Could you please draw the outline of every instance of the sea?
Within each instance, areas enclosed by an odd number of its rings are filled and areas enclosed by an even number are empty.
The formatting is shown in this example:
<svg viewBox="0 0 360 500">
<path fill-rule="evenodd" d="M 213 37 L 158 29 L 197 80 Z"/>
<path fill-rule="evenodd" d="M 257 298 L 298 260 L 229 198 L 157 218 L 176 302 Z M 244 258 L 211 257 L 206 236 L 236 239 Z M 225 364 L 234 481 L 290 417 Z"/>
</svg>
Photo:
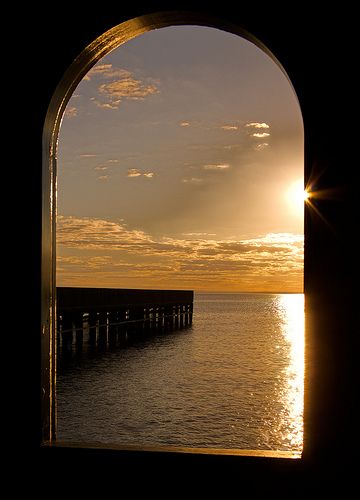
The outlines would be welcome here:
<svg viewBox="0 0 360 500">
<path fill-rule="evenodd" d="M 301 454 L 303 442 L 304 321 L 304 294 L 234 293 L 195 293 L 192 325 L 183 329 L 154 335 L 133 343 L 97 352 L 84 350 L 79 354 L 74 351 L 63 359 L 59 348 L 56 393 L 57 419 L 57 439 L 67 442 L 128 447 L 175 447 L 235 450 L 276 450 Z"/>
</svg>

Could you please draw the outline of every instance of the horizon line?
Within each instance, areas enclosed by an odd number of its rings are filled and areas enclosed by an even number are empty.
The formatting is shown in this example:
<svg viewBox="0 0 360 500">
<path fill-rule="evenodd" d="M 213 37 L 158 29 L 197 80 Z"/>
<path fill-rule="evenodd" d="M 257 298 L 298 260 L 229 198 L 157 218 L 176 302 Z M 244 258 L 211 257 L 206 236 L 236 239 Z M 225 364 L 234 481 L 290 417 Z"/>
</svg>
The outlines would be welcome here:
<svg viewBox="0 0 360 500">
<path fill-rule="evenodd" d="M 270 290 L 220 290 L 222 289 L 214 290 L 206 290 L 186 288 L 132 288 L 124 287 L 102 286 L 97 287 L 95 286 L 89 286 L 77 285 L 73 286 L 69 285 L 56 285 L 56 288 L 102 288 L 107 289 L 130 290 L 138 290 L 171 291 L 191 291 L 195 293 L 205 293 L 214 294 L 218 293 L 227 294 L 225 293 L 232 294 L 236 293 L 243 294 L 304 294 L 304 290 L 292 291 Z"/>
</svg>

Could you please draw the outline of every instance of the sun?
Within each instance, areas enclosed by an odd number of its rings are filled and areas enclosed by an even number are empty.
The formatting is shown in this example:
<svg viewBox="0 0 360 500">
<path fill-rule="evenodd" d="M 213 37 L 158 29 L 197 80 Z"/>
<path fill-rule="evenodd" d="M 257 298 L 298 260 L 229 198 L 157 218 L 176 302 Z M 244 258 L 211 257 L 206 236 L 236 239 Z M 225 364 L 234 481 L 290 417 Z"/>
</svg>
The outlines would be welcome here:
<svg viewBox="0 0 360 500">
<path fill-rule="evenodd" d="M 290 185 L 286 192 L 286 198 L 288 206 L 292 213 L 298 216 L 303 216 L 304 210 L 304 202 L 309 199 L 309 193 L 304 187 L 304 183 L 301 178 Z"/>
</svg>

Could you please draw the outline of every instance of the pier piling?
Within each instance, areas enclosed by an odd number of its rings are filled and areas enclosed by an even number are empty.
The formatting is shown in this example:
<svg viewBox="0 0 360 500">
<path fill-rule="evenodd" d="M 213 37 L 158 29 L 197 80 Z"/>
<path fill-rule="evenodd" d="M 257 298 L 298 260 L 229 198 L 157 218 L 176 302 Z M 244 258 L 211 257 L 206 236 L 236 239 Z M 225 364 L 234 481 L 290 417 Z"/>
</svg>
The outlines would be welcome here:
<svg viewBox="0 0 360 500">
<path fill-rule="evenodd" d="M 103 350 L 108 347 L 113 348 L 129 341 L 155 334 L 169 332 L 188 327 L 192 324 L 193 308 L 193 291 L 117 289 L 57 287 L 57 335 L 58 345 L 64 353 L 71 350 L 75 338 L 76 350 L 81 349 L 84 344 Z"/>
</svg>

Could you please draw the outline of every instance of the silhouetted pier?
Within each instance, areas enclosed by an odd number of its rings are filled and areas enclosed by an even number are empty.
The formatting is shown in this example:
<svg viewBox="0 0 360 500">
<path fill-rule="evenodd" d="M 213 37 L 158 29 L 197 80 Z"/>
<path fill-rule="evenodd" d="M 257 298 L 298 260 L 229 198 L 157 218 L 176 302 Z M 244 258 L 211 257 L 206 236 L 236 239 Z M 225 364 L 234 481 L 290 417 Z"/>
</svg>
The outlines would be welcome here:
<svg viewBox="0 0 360 500">
<path fill-rule="evenodd" d="M 106 348 L 107 346 L 112 347 L 143 337 L 153 334 L 176 330 L 192 325 L 193 307 L 193 291 L 121 289 L 57 287 L 57 315 L 58 345 L 62 345 L 63 350 L 71 349 L 74 342 L 80 350 L 85 342 L 90 345 Z"/>
</svg>

